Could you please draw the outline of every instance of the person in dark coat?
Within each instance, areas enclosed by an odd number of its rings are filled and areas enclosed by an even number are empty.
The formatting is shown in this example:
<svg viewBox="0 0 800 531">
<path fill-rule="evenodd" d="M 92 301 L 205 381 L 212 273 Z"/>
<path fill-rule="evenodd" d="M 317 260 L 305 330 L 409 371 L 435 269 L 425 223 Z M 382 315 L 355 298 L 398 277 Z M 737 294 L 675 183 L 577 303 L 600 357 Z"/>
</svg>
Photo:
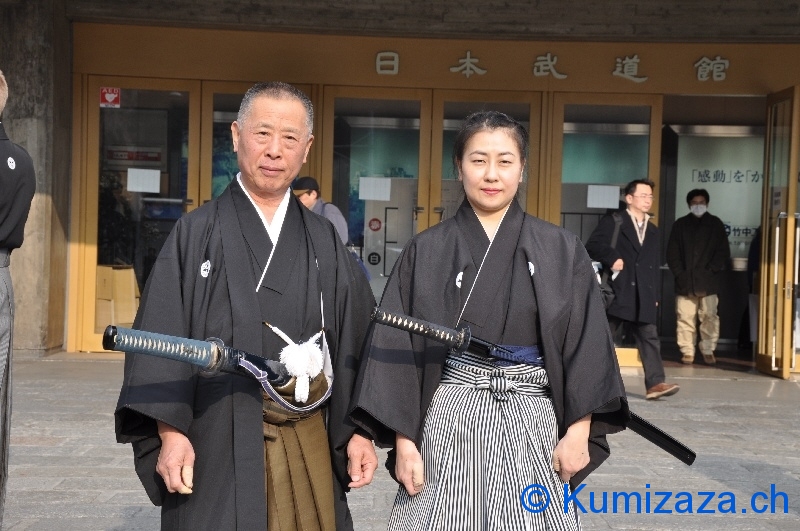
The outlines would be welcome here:
<svg viewBox="0 0 800 531">
<path fill-rule="evenodd" d="M 397 260 L 382 297 L 381 308 L 454 328 L 468 326 L 472 335 L 514 351 L 489 357 L 476 352 L 452 353 L 438 342 L 382 325 L 374 326 L 359 376 L 351 416 L 383 446 L 393 447 L 386 467 L 400 484 L 388 528 L 401 531 L 445 529 L 495 530 L 502 529 L 580 529 L 572 503 L 564 503 L 565 482 L 576 486 L 610 454 L 605 435 L 623 430 L 628 416 L 627 401 L 592 264 L 580 240 L 571 232 L 524 213 L 515 198 L 527 159 L 528 136 L 523 126 L 503 113 L 488 111 L 468 116 L 455 140 L 453 160 L 466 197 L 455 215 L 413 237 Z M 536 514 L 525 510 L 519 496 L 527 485 L 543 485 L 553 499 L 547 510 Z"/>
<path fill-rule="evenodd" d="M 622 214 L 622 221 L 616 246 L 610 246 L 615 225 L 612 213 L 602 218 L 586 243 L 586 248 L 593 260 L 601 262 L 602 266 L 612 271 L 612 283 L 615 296 L 613 301 L 607 309 L 608 320 L 613 334 L 620 325 L 625 324 L 634 337 L 644 369 L 647 400 L 675 394 L 680 389 L 677 384 L 665 382 L 665 375 L 660 352 L 660 342 L 656 325 L 659 300 L 659 235 L 657 227 L 649 221 L 649 211 L 653 202 L 654 183 L 646 180 L 634 180 L 627 184 L 624 191 L 627 208 Z"/>
<path fill-rule="evenodd" d="M 36 186 L 33 162 L 26 150 L 9 139 L 0 121 L 0 525 L 2 520 L 6 490 L 10 426 L 11 420 L 11 365 L 13 349 L 14 306 L 14 295 L 9 267 L 11 252 L 22 245 L 24 237 L 24 229 L 34 195 Z M 3 112 L 8 98 L 8 85 L 2 72 L 0 70 L 0 116 Z"/>
<path fill-rule="evenodd" d="M 720 278 L 730 259 L 730 250 L 727 234 L 722 220 L 708 212 L 709 194 L 705 189 L 693 189 L 687 195 L 687 204 L 691 213 L 674 221 L 667 246 L 667 263 L 675 278 L 676 308 L 677 319 L 676 328 L 677 343 L 682 353 L 682 363 L 693 364 L 698 333 L 700 337 L 699 348 L 705 362 L 711 366 L 716 362 L 714 354 L 720 335 L 720 322 L 717 310 Z"/>
<path fill-rule="evenodd" d="M 275 390 L 296 406 L 310 405 L 332 385 L 331 399 L 309 413 L 295 413 L 268 398 L 257 380 L 237 374 L 200 375 L 195 366 L 152 356 L 128 354 L 116 415 L 117 441 L 133 445 L 136 470 L 152 502 L 162 506 L 162 529 L 239 531 L 289 529 L 349 530 L 353 528 L 344 492 L 369 483 L 378 463 L 372 442 L 346 416 L 374 301 L 368 282 L 355 265 L 329 221 L 304 209 L 289 188 L 305 160 L 312 141 L 313 108 L 305 94 L 285 83 L 260 83 L 249 89 L 231 130 L 241 172 L 221 196 L 179 219 L 158 256 L 143 293 L 134 328 L 195 339 L 220 338 L 226 345 L 294 367 L 301 358 L 284 359 L 284 352 L 307 357 L 290 383 Z"/>
</svg>

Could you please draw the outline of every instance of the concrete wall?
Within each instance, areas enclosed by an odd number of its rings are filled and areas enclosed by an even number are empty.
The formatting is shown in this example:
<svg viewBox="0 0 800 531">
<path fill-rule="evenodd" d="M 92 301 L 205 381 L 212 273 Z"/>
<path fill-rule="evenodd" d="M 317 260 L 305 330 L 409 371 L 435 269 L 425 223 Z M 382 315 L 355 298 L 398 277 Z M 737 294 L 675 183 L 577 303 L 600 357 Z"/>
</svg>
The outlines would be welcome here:
<svg viewBox="0 0 800 531">
<path fill-rule="evenodd" d="M 351 0 L 336 2 L 324 0 L 273 0 L 258 2 L 250 0 L 68 0 L 67 15 L 74 20 L 221 28 L 385 36 L 554 40 L 646 41 L 797 42 L 800 37 L 800 7 L 795 0 L 709 0 L 688 2 L 684 0 L 639 0 L 635 2 L 570 0 L 414 0 Z"/>
<path fill-rule="evenodd" d="M 33 158 L 37 177 L 37 189 L 26 226 L 23 246 L 12 254 L 11 273 L 15 291 L 16 309 L 14 340 L 14 349 L 37 354 L 59 348 L 63 344 L 67 274 L 66 264 L 70 162 L 71 93 L 69 24 L 64 14 L 64 0 L 40 0 L 24 2 L 6 2 L 0 4 L 0 64 L 9 84 L 9 100 L 3 116 L 4 126 L 11 139 L 26 148 Z"/>
</svg>

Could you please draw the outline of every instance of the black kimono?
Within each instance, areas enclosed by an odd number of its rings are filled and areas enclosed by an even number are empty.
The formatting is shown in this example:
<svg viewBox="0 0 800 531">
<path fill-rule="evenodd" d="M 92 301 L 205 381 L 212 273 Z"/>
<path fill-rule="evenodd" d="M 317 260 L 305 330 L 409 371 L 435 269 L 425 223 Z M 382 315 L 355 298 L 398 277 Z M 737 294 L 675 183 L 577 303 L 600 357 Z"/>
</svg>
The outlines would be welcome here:
<svg viewBox="0 0 800 531">
<path fill-rule="evenodd" d="M 627 402 L 594 270 L 581 242 L 572 233 L 524 213 L 516 202 L 512 202 L 492 245 L 460 323 L 469 325 L 473 335 L 497 344 L 526 345 L 532 339 L 539 343 L 551 389 L 560 439 L 571 424 L 593 412 L 589 445 L 591 462 L 571 480 L 576 486 L 610 454 L 605 435 L 623 430 L 628 416 Z M 385 326 L 375 326 L 358 379 L 350 417 L 373 435 L 377 444 L 394 447 L 395 431 L 415 440 L 419 446 L 423 424 L 432 397 L 439 384 L 447 349 L 438 343 Z M 465 201 L 455 216 L 415 236 L 405 248 L 392 273 L 381 302 L 381 307 L 454 328 L 490 242 L 469 203 Z"/>
<path fill-rule="evenodd" d="M 326 409 L 334 475 L 337 529 L 353 528 L 344 495 L 348 483 L 346 446 L 355 428 L 346 415 L 359 362 L 359 355 L 374 302 L 366 277 L 358 270 L 329 221 L 312 213 L 291 197 L 276 249 L 258 293 L 255 289 L 273 246 L 261 220 L 236 180 L 219 198 L 180 219 L 161 250 L 141 300 L 134 328 L 197 339 L 216 337 L 236 348 L 275 360 L 285 343 L 262 323 L 267 320 L 293 338 L 304 341 L 321 329 L 320 292 L 323 300 L 325 330 L 334 372 L 333 393 Z M 141 355 L 126 355 L 124 380 L 116 412 L 117 441 L 133 443 L 136 470 L 153 503 L 162 506 L 162 529 L 192 529 L 241 530 L 267 529 L 264 474 L 265 466 L 261 386 L 256 380 L 238 375 L 200 376 L 192 365 Z M 186 433 L 196 453 L 193 494 L 169 494 L 161 477 L 155 471 L 160 445 L 155 418 Z"/>
</svg>

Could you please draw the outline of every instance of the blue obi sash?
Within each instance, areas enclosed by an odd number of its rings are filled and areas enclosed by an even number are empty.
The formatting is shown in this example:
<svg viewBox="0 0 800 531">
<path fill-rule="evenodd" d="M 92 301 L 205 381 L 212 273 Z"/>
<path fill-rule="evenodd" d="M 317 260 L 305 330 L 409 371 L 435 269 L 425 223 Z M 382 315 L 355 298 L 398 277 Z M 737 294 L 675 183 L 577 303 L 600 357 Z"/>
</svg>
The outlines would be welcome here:
<svg viewBox="0 0 800 531">
<path fill-rule="evenodd" d="M 499 345 L 507 351 L 497 350 L 493 351 L 492 356 L 496 358 L 495 365 L 507 367 L 516 364 L 526 364 L 543 367 L 544 362 L 538 345 L 528 346 L 504 345 Z"/>
</svg>

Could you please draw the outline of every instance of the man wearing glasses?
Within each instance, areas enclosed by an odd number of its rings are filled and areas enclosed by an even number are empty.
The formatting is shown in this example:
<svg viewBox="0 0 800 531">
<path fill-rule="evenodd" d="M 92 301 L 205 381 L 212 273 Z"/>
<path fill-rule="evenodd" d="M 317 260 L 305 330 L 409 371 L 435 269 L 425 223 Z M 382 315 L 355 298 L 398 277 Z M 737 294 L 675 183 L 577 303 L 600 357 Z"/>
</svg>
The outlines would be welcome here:
<svg viewBox="0 0 800 531">
<path fill-rule="evenodd" d="M 622 221 L 615 246 L 611 246 L 615 223 L 612 215 L 603 216 L 585 246 L 591 257 L 612 271 L 611 282 L 615 296 L 607 311 L 612 335 L 620 325 L 625 324 L 633 335 L 642 361 L 645 377 L 646 399 L 654 399 L 675 394 L 679 389 L 678 384 L 666 383 L 656 322 L 659 299 L 659 235 L 657 227 L 649 221 L 649 211 L 652 207 L 654 183 L 647 180 L 634 180 L 626 185 L 624 191 L 627 208 L 621 217 Z"/>
</svg>

